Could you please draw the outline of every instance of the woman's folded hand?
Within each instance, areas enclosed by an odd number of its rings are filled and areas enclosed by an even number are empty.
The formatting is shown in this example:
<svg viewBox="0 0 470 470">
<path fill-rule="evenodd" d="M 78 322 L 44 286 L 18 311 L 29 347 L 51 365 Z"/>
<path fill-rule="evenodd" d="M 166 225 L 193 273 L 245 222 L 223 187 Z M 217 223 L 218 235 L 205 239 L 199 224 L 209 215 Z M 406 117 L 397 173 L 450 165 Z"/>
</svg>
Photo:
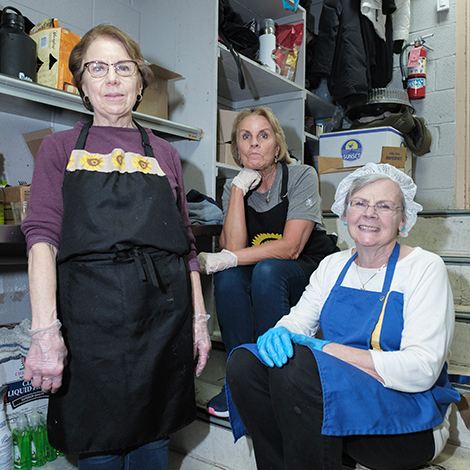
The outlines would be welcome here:
<svg viewBox="0 0 470 470">
<path fill-rule="evenodd" d="M 257 171 L 247 168 L 243 168 L 233 180 L 231 185 L 235 185 L 243 191 L 243 195 L 246 195 L 247 192 L 257 187 L 261 180 L 261 175 Z"/>
</svg>

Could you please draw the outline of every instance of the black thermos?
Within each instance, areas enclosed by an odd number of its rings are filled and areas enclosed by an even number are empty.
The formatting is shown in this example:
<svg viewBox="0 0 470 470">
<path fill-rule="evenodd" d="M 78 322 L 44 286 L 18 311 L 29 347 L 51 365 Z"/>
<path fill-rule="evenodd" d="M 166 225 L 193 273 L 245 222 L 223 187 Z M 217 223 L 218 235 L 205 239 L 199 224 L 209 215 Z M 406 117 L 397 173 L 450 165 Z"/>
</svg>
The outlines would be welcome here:
<svg viewBox="0 0 470 470">
<path fill-rule="evenodd" d="M 20 11 L 12 7 L 5 7 L 1 16 L 0 31 L 0 73 L 6 74 L 23 80 L 36 82 L 37 54 L 37 44 L 25 31 L 25 21 Z"/>
</svg>

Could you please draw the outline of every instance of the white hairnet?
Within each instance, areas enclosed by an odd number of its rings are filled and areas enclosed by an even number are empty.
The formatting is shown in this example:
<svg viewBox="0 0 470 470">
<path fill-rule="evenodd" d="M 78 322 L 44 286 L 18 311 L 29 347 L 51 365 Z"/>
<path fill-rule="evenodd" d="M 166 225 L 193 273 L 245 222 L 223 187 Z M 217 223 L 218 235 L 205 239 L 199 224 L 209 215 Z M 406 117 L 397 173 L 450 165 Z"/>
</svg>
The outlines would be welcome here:
<svg viewBox="0 0 470 470">
<path fill-rule="evenodd" d="M 409 231 L 417 221 L 417 213 L 424 208 L 413 200 L 417 187 L 412 178 L 393 166 L 388 164 L 367 163 L 366 165 L 356 170 L 343 179 L 339 184 L 335 194 L 335 201 L 332 206 L 331 210 L 341 218 L 344 214 L 346 198 L 354 180 L 360 177 L 371 174 L 378 174 L 389 178 L 399 185 L 403 194 L 405 202 L 405 209 L 404 213 L 405 223 L 404 229 L 399 233 L 404 237 L 408 236 Z"/>
</svg>

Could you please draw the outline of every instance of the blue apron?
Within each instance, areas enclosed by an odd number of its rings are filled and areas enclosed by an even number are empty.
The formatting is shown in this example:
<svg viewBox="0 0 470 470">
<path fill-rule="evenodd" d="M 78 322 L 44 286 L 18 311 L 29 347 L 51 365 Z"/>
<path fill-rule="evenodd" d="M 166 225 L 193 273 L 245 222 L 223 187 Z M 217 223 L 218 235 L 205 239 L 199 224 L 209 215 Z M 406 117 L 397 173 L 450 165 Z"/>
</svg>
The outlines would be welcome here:
<svg viewBox="0 0 470 470">
<path fill-rule="evenodd" d="M 428 391 L 417 393 L 407 393 L 385 388 L 380 382 L 361 370 L 335 357 L 320 351 L 312 350 L 317 363 L 322 385 L 324 405 L 324 417 L 322 434 L 331 436 L 401 434 L 421 431 L 430 429 L 441 424 L 449 404 L 460 399 L 459 393 L 450 386 L 445 365 L 435 385 Z M 403 293 L 389 291 L 401 247 L 397 243 L 388 262 L 382 292 L 373 292 L 340 286 L 357 253 L 350 258 L 341 272 L 322 309 L 320 317 L 320 325 L 324 338 L 333 342 L 367 350 L 372 348 L 387 351 L 399 351 L 403 326 Z M 246 433 L 232 402 L 229 407 L 230 417 L 235 440 Z M 244 345 L 259 358 L 256 345 Z M 227 399 L 231 398 L 229 389 Z"/>
</svg>

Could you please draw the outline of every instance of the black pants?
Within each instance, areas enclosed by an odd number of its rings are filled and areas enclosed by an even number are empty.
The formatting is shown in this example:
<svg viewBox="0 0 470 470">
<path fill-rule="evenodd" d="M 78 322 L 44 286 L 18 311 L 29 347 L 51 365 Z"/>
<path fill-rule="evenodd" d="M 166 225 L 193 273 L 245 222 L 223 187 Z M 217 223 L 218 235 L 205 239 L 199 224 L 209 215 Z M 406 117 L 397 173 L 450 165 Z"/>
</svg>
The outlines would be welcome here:
<svg viewBox="0 0 470 470">
<path fill-rule="evenodd" d="M 252 353 L 245 349 L 238 349 L 234 351 L 227 366 L 226 379 L 241 418 L 253 440 L 255 454 L 258 470 L 342 470 L 343 454 L 356 462 L 375 470 L 406 470 L 418 467 L 430 461 L 434 454 L 434 443 L 432 429 L 416 433 L 393 435 L 326 436 L 321 434 L 323 418 L 323 402 L 322 389 L 315 358 L 308 348 L 296 345 L 294 356 L 283 368 L 270 368 L 261 363 Z"/>
</svg>

